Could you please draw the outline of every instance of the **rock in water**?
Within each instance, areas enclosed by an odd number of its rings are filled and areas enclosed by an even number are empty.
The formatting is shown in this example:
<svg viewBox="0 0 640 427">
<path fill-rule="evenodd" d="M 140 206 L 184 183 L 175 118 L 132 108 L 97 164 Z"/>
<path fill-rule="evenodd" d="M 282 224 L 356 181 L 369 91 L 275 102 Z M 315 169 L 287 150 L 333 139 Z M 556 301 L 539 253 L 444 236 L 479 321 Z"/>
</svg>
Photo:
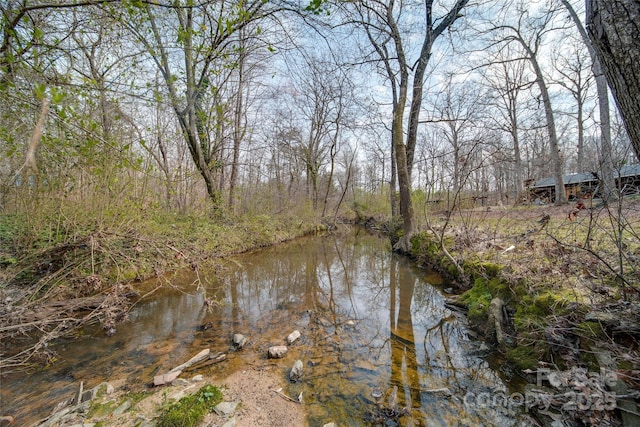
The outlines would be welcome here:
<svg viewBox="0 0 640 427">
<path fill-rule="evenodd" d="M 273 346 L 268 349 L 268 357 L 271 358 L 281 358 L 285 356 L 288 350 L 287 346 Z"/>
<path fill-rule="evenodd" d="M 303 362 L 300 360 L 296 360 L 289 374 L 289 379 L 293 382 L 295 382 L 301 378 L 303 371 Z"/>
<path fill-rule="evenodd" d="M 286 340 L 288 345 L 290 345 L 298 339 L 301 335 L 301 334 L 298 330 L 294 330 L 287 338 Z"/>
<path fill-rule="evenodd" d="M 233 346 L 238 350 L 243 348 L 247 341 L 247 338 L 242 334 L 237 333 L 233 335 Z"/>
</svg>

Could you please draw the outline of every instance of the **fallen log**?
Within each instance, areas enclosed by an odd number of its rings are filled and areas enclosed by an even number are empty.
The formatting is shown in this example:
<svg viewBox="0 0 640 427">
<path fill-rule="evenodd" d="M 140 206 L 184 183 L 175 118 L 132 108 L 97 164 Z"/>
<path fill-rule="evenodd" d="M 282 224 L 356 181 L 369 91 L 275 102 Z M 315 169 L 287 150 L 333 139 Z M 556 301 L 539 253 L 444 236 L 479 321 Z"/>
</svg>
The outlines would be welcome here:
<svg viewBox="0 0 640 427">
<path fill-rule="evenodd" d="M 208 357 L 211 350 L 207 348 L 201 351 L 186 362 L 180 365 L 175 367 L 165 374 L 159 375 L 154 376 L 153 382 L 154 386 L 158 386 L 162 385 L 169 384 L 175 380 L 186 369 L 199 362 L 200 362 Z"/>
<path fill-rule="evenodd" d="M 227 355 L 221 352 L 217 352 L 219 353 L 212 354 L 210 355 L 208 360 L 205 361 L 198 364 L 198 366 L 192 366 L 185 370 L 190 371 L 199 369 L 219 363 L 227 359 Z"/>
</svg>

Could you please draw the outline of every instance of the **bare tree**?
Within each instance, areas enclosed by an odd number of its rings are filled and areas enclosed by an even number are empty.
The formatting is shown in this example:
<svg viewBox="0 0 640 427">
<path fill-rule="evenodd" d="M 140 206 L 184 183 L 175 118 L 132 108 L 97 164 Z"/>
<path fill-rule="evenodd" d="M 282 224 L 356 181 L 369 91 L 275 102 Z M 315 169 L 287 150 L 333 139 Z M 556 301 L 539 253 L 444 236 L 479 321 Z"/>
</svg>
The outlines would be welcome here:
<svg viewBox="0 0 640 427">
<path fill-rule="evenodd" d="M 359 3 L 354 6 L 357 12 L 355 24 L 364 29 L 367 38 L 373 51 L 371 58 L 378 63 L 392 91 L 392 115 L 391 138 L 397 172 L 400 197 L 400 214 L 403 220 L 403 235 L 394 248 L 401 251 L 408 251 L 414 230 L 414 212 L 411 196 L 411 174 L 416 143 L 426 70 L 430 60 L 434 43 L 459 17 L 468 0 L 458 0 L 440 16 L 434 15 L 434 0 L 425 0 L 422 11 L 414 10 L 415 14 L 409 12 L 411 5 L 393 0 L 382 1 L 372 0 Z M 413 19 L 421 15 L 425 19 L 418 24 L 414 21 L 413 26 L 421 26 L 422 44 L 417 47 L 418 55 L 413 61 L 410 57 L 410 45 L 411 35 L 403 33 L 403 14 L 411 15 Z M 405 138 L 405 113 L 409 105 L 407 132 Z"/>
<path fill-rule="evenodd" d="M 522 124 L 520 116 L 523 102 L 522 95 L 535 83 L 528 79 L 526 62 L 518 60 L 514 61 L 513 58 L 520 58 L 524 55 L 519 45 L 505 47 L 497 51 L 495 57 L 491 59 L 491 64 L 484 75 L 490 90 L 493 94 L 494 102 L 499 106 L 498 110 L 500 115 L 499 119 L 494 119 L 497 128 L 507 133 L 512 141 L 512 156 L 508 156 L 503 149 L 499 150 L 500 164 L 501 171 L 508 171 L 509 158 L 512 158 L 513 169 L 509 176 L 513 178 L 508 180 L 513 187 L 517 199 L 522 191 L 526 171 L 523 164 L 522 146 L 520 134 Z"/>
<path fill-rule="evenodd" d="M 260 0 L 247 2 L 202 3 L 197 5 L 191 0 L 184 5 L 172 7 L 159 7 L 148 3 L 136 9 L 128 8 L 128 15 L 119 19 L 144 47 L 148 55 L 162 75 L 169 102 L 176 115 L 192 158 L 205 183 L 207 191 L 215 209 L 221 208 L 221 198 L 219 182 L 216 178 L 220 168 L 220 154 L 215 148 L 216 138 L 212 138 L 205 122 L 208 113 L 205 109 L 206 99 L 216 92 L 216 88 L 210 85 L 217 62 L 224 61 L 224 54 L 233 49 L 234 36 L 253 21 L 262 17 L 267 3 Z"/>
<path fill-rule="evenodd" d="M 470 170 L 475 167 L 471 159 L 472 155 L 477 149 L 475 141 L 476 133 L 482 107 L 481 102 L 483 95 L 478 89 L 478 85 L 468 83 L 458 84 L 453 81 L 453 76 L 450 75 L 445 86 L 444 92 L 439 99 L 435 100 L 433 117 L 421 122 L 437 126 L 440 137 L 449 144 L 447 151 L 451 154 L 449 187 L 452 194 L 458 194 L 463 188 L 464 181 Z"/>
<path fill-rule="evenodd" d="M 585 172 L 585 106 L 588 100 L 588 93 L 593 81 L 592 73 L 584 74 L 591 69 L 584 51 L 580 47 L 563 40 L 562 44 L 569 45 L 570 52 L 564 51 L 560 48 L 555 51 L 554 60 L 554 67 L 561 77 L 555 82 L 565 88 L 571 95 L 575 102 L 575 113 L 568 113 L 576 119 L 577 137 L 576 152 L 577 156 L 576 163 L 576 172 Z"/>
<path fill-rule="evenodd" d="M 545 113 L 546 125 L 550 146 L 550 155 L 553 165 L 553 174 L 555 181 L 555 203 L 559 205 L 568 203 L 564 187 L 562 158 L 551 99 L 544 74 L 538 56 L 545 37 L 548 33 L 559 29 L 552 25 L 556 10 L 552 9 L 546 10 L 539 16 L 531 16 L 526 6 L 520 5 L 517 11 L 518 15 L 516 24 L 512 25 L 507 23 L 494 26 L 490 31 L 498 33 L 499 43 L 505 44 L 516 43 L 522 46 L 525 54 L 523 59 L 527 60 L 531 66 L 534 73 Z M 512 13 L 510 8 L 508 13 Z"/>
<path fill-rule="evenodd" d="M 291 64 L 292 72 L 292 78 L 296 81 L 294 101 L 303 120 L 306 137 L 297 149 L 306 168 L 307 194 L 312 203 L 314 211 L 318 210 L 320 199 L 320 181 L 322 168 L 329 164 L 329 174 L 322 211 L 326 214 L 326 208 L 328 193 L 332 183 L 338 144 L 344 130 L 349 125 L 348 110 L 354 99 L 350 77 L 345 68 L 325 58 L 310 55 L 305 57 L 303 64 Z"/>
</svg>

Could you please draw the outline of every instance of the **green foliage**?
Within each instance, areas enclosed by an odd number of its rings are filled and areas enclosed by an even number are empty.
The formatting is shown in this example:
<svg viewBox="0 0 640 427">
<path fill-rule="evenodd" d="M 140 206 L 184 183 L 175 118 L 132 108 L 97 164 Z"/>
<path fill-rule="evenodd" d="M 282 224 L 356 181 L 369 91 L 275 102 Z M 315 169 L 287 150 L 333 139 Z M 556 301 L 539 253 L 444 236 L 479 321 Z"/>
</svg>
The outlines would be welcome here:
<svg viewBox="0 0 640 427">
<path fill-rule="evenodd" d="M 310 0 L 309 4 L 305 7 L 305 10 L 311 12 L 315 15 L 318 15 L 322 13 L 327 13 L 325 14 L 330 15 L 330 11 L 329 9 L 324 7 L 326 0 Z"/>
<path fill-rule="evenodd" d="M 20 240 L 20 236 L 24 233 L 25 219 L 22 215 L 8 214 L 2 214 L 0 217 L 0 250 L 12 250 Z"/>
<path fill-rule="evenodd" d="M 47 87 L 46 84 L 43 84 L 39 83 L 34 85 L 34 92 L 35 96 L 39 99 L 43 99 L 45 96 Z"/>
<path fill-rule="evenodd" d="M 195 427 L 199 425 L 207 413 L 211 411 L 216 404 L 222 401 L 222 392 L 216 387 L 212 385 L 203 386 L 197 393 L 184 397 L 177 402 L 169 404 L 155 424 L 159 427 Z"/>
</svg>

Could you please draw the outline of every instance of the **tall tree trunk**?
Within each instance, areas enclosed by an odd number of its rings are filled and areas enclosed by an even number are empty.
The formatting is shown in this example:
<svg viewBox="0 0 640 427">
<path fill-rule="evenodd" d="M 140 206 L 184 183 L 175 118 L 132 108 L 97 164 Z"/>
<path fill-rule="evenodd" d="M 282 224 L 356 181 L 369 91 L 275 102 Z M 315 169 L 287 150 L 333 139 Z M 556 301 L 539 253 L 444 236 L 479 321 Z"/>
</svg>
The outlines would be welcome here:
<svg viewBox="0 0 640 427">
<path fill-rule="evenodd" d="M 602 198 L 606 201 L 615 196 L 616 192 L 616 187 L 613 162 L 610 111 L 608 91 L 606 80 L 601 67 L 599 58 L 593 54 L 593 63 L 592 67 L 595 76 L 598 100 L 599 108 L 599 112 L 601 147 L 602 158 L 601 173 L 601 177 L 603 185 Z"/>
<path fill-rule="evenodd" d="M 391 175 L 389 185 L 389 195 L 391 208 L 391 212 L 392 218 L 396 218 L 399 214 L 398 209 L 398 201 L 396 196 L 397 180 L 396 162 L 395 155 L 395 146 L 392 132 L 391 151 L 391 156 L 390 163 L 391 161 L 390 172 Z"/>
<path fill-rule="evenodd" d="M 434 29 L 432 4 L 434 0 L 427 0 L 425 3 L 426 27 L 425 35 L 418 60 L 415 66 L 415 72 L 413 80 L 412 96 L 409 114 L 409 118 L 406 147 L 407 167 L 410 181 L 411 179 L 415 148 L 417 141 L 417 132 L 419 121 L 419 117 L 422 104 L 424 77 L 427 66 L 431 57 L 433 42 L 460 17 L 461 10 L 465 7 L 469 0 L 457 0 L 451 9 Z"/>
<path fill-rule="evenodd" d="M 40 111 L 37 122 L 28 144 L 25 160 L 20 170 L 24 186 L 31 186 L 30 180 L 32 176 L 35 181 L 33 184 L 37 186 L 38 168 L 36 158 L 36 153 L 40 144 L 44 130 L 49 109 L 50 102 L 46 95 L 43 97 Z"/>
<path fill-rule="evenodd" d="M 610 110 L 608 92 L 606 81 L 598 56 L 592 43 L 583 25 L 574 9 L 571 5 L 568 0 L 561 0 L 569 13 L 580 34 L 592 60 L 592 70 L 595 78 L 598 101 L 600 127 L 601 173 L 600 178 L 603 186 L 602 193 L 602 197 L 605 201 L 610 199 L 615 193 L 616 184 L 615 186 L 614 169 L 612 155 L 610 116 Z"/>
<path fill-rule="evenodd" d="M 520 198 L 523 188 L 522 163 L 523 165 L 518 131 L 518 122 L 517 115 L 514 104 L 514 109 L 511 113 L 510 111 L 511 119 L 511 133 L 514 150 L 514 168 L 515 166 L 514 175 L 516 200 L 513 202 L 517 203 Z"/>
<path fill-rule="evenodd" d="M 526 42 L 521 38 L 518 39 L 527 52 L 531 64 L 534 70 L 536 77 L 536 82 L 539 88 L 545 112 L 546 124 L 547 132 L 549 139 L 553 174 L 555 179 L 555 205 L 561 205 L 566 204 L 567 200 L 563 178 L 563 168 L 560 147 L 556 129 L 555 120 L 550 97 L 541 68 L 537 60 L 536 54 Z"/>
<path fill-rule="evenodd" d="M 577 172 L 582 173 L 584 170 L 584 133 L 583 114 L 582 95 L 580 93 L 577 108 L 577 130 L 578 132 L 577 137 L 578 141 L 577 152 Z"/>
<path fill-rule="evenodd" d="M 640 100 L 640 2 L 636 0 L 586 0 L 587 12 L 587 30 L 619 109 L 636 155 L 640 159 Z"/>
<path fill-rule="evenodd" d="M 229 183 L 229 190 L 228 207 L 230 212 L 233 213 L 235 198 L 235 190 L 237 183 L 238 172 L 239 166 L 240 146 L 245 133 L 243 122 L 244 107 L 243 103 L 244 97 L 244 69 L 246 53 L 243 45 L 239 54 L 238 65 L 238 87 L 236 97 L 236 102 L 234 116 L 233 143 L 232 162 Z M 240 30 L 240 44 L 244 45 L 244 39 L 243 35 L 244 31 Z"/>
<path fill-rule="evenodd" d="M 400 239 L 396 244 L 394 249 L 403 252 L 408 252 L 410 248 L 410 240 L 414 232 L 414 215 L 411 197 L 411 186 L 407 158 L 406 146 L 403 142 L 403 125 L 404 108 L 399 105 L 397 110 L 394 114 L 393 133 L 394 147 L 399 188 L 400 204 L 400 214 L 403 220 L 403 234 Z"/>
</svg>

